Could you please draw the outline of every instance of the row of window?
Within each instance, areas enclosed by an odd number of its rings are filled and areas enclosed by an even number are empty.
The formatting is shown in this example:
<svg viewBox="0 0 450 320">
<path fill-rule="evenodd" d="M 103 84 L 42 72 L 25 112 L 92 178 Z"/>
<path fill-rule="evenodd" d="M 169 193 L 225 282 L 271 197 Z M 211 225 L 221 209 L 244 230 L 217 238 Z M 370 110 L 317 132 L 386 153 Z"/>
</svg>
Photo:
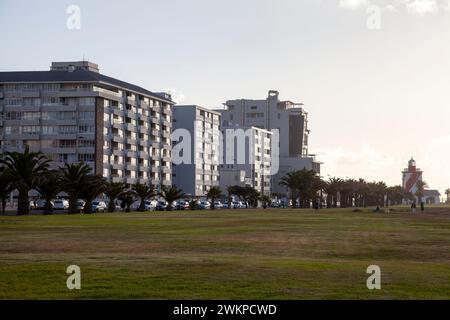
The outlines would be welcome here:
<svg viewBox="0 0 450 320">
<path fill-rule="evenodd" d="M 91 120 L 95 119 L 95 111 L 65 111 L 43 112 L 30 112 L 12 111 L 10 112 L 5 112 L 0 115 L 3 120 L 40 120 L 38 119 L 45 120 L 75 120 L 79 119 L 84 120 Z"/>
<path fill-rule="evenodd" d="M 68 125 L 58 126 L 42 126 L 32 125 L 26 126 L 4 126 L 4 135 L 15 134 L 59 134 L 63 135 L 68 134 L 91 134 L 95 133 L 95 126 L 87 125 L 72 126 Z"/>
<path fill-rule="evenodd" d="M 35 98 L 5 98 L 5 105 L 10 106 L 47 106 L 70 105 L 76 105 L 89 106 L 95 106 L 95 97 L 66 98 L 58 97 L 53 97 L 47 96 L 49 97 Z"/>
</svg>

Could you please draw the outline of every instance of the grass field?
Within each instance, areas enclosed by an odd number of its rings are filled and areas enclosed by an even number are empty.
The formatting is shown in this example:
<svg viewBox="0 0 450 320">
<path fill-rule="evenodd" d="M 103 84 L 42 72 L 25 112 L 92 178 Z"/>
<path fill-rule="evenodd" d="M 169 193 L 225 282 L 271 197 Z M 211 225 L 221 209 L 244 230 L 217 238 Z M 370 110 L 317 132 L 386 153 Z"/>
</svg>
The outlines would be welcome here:
<svg viewBox="0 0 450 320">
<path fill-rule="evenodd" d="M 430 208 L 426 214 L 410 215 L 405 207 L 390 214 L 375 214 L 368 210 L 356 213 L 343 209 L 322 210 L 318 213 L 312 210 L 261 210 L 146 213 L 9 217 L 0 217 L 0 299 L 138 299 L 358 299 L 450 299 L 450 208 Z M 366 267 L 374 264 L 380 266 L 382 271 L 382 290 L 370 291 L 366 288 Z M 80 265 L 82 275 L 82 289 L 71 291 L 66 288 L 66 267 L 72 264 Z"/>
</svg>

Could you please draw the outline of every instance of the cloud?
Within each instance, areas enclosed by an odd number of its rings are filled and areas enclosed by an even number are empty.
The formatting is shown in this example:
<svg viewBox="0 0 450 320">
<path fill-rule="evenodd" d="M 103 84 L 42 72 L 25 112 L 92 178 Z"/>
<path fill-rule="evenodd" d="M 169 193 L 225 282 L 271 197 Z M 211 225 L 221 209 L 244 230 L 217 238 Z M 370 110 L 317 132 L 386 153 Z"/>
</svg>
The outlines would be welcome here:
<svg viewBox="0 0 450 320">
<path fill-rule="evenodd" d="M 450 11 L 450 0 L 339 0 L 339 7 L 352 10 L 362 7 L 367 7 L 371 5 L 379 6 L 390 12 L 397 12 L 401 7 L 408 13 L 414 15 L 424 15 L 428 14 L 437 13 L 441 9 L 446 11 Z"/>
<path fill-rule="evenodd" d="M 424 171 L 424 178 L 429 184 L 431 188 L 439 189 L 441 192 L 450 187 L 450 170 L 448 170 L 448 165 L 450 157 L 450 135 L 434 138 L 424 143 L 402 146 L 395 154 L 383 152 L 368 144 L 364 144 L 351 150 L 339 147 L 333 148 L 311 150 L 316 154 L 319 161 L 323 162 L 322 171 L 324 177 L 330 176 L 347 177 L 356 179 L 363 178 L 369 181 L 384 181 L 391 185 L 396 185 L 401 184 L 401 172 L 407 165 L 408 160 L 413 156 L 417 162 L 419 167 Z"/>
<path fill-rule="evenodd" d="M 369 5 L 369 1 L 367 0 L 340 0 L 339 2 L 339 6 L 343 8 L 350 9 L 355 9 L 362 6 L 366 6 Z"/>
<path fill-rule="evenodd" d="M 405 5 L 408 12 L 414 14 L 422 15 L 430 13 L 435 13 L 437 12 L 439 8 L 438 4 L 436 0 L 409 0 L 411 1 L 406 1 Z"/>
</svg>

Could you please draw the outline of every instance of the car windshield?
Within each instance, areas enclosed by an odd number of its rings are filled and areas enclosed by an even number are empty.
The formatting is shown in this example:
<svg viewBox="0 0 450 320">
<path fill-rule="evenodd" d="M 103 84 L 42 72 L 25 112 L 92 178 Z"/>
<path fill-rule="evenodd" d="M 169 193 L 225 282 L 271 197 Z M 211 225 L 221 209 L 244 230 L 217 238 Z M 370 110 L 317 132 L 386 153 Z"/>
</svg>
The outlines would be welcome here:
<svg viewBox="0 0 450 320">
<path fill-rule="evenodd" d="M 101 203 L 97 201 L 95 201 L 91 204 L 95 205 L 99 205 Z"/>
</svg>

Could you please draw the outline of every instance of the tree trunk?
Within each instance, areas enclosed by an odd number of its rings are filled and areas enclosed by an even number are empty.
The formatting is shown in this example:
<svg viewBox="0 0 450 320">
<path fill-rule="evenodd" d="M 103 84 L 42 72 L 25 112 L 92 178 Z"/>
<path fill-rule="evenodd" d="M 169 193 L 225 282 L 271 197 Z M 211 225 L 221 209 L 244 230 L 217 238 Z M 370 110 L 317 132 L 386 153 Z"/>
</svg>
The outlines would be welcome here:
<svg viewBox="0 0 450 320">
<path fill-rule="evenodd" d="M 47 198 L 44 206 L 44 215 L 49 215 L 53 214 L 53 208 L 51 202 L 51 198 Z"/>
<path fill-rule="evenodd" d="M 83 212 L 86 214 L 92 214 L 92 199 L 86 199 L 84 208 Z"/>
<path fill-rule="evenodd" d="M 108 212 L 112 213 L 115 212 L 115 202 L 114 200 L 116 199 L 110 199 L 110 202 L 108 204 Z"/>
<path fill-rule="evenodd" d="M 145 199 L 141 199 L 140 206 L 139 205 L 139 210 L 140 212 L 144 212 L 145 210 Z"/>
<path fill-rule="evenodd" d="M 17 215 L 28 215 L 30 211 L 30 207 L 28 196 L 29 189 L 21 189 L 23 190 L 19 190 L 18 203 Z"/>
<path fill-rule="evenodd" d="M 6 203 L 6 198 L 2 198 L 1 201 L 2 208 L 1 209 L 2 215 L 5 215 Z"/>
<path fill-rule="evenodd" d="M 77 195 L 72 195 L 70 196 L 69 197 L 69 208 L 68 213 L 70 214 L 74 214 L 79 213 L 77 209 L 77 205 L 78 197 Z"/>
</svg>

